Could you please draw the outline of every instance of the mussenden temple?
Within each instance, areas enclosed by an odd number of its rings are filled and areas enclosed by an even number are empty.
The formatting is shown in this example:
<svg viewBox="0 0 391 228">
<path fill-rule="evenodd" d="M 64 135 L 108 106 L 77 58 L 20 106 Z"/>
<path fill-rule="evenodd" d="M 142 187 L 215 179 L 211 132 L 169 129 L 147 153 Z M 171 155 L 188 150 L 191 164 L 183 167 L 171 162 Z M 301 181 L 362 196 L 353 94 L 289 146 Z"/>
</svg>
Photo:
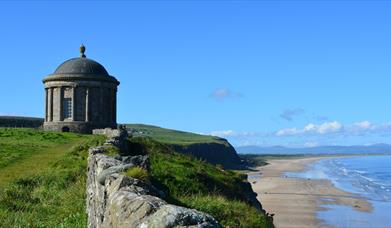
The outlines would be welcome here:
<svg viewBox="0 0 391 228">
<path fill-rule="evenodd" d="M 70 59 L 61 64 L 54 73 L 47 76 L 43 79 L 45 90 L 45 117 L 43 126 L 44 130 L 51 131 L 86 133 L 91 133 L 93 129 L 112 128 L 117 128 L 116 115 L 117 89 L 119 82 L 115 77 L 111 76 L 101 64 L 84 56 L 85 48 L 82 44 L 80 47 L 80 57 Z"/>
</svg>

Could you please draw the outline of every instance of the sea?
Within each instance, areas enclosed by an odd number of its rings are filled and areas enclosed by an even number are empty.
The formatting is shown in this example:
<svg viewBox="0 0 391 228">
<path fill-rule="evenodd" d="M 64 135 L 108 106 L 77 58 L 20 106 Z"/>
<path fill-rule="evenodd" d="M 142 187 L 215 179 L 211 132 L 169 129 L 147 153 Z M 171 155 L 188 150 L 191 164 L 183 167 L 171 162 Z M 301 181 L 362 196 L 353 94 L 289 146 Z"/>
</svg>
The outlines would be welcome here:
<svg viewBox="0 0 391 228">
<path fill-rule="evenodd" d="M 317 217 L 323 221 L 326 227 L 333 226 L 343 228 L 391 228 L 391 156 L 364 156 L 360 157 L 350 157 L 328 158 L 323 159 L 310 164 L 304 172 L 293 172 L 285 173 L 285 175 L 292 177 L 318 179 L 329 179 L 336 187 L 348 192 L 354 193 L 370 202 L 373 207 L 373 212 L 360 212 L 349 206 L 333 205 L 321 205 L 327 210 L 322 210 L 317 213 Z"/>
</svg>

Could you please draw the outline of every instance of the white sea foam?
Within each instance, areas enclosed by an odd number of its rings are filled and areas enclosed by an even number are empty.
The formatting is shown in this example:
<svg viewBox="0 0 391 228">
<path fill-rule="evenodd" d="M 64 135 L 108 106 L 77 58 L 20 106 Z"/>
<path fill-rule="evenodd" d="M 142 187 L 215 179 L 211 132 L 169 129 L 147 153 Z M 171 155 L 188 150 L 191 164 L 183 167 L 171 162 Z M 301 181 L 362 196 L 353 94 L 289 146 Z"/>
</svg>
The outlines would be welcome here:
<svg viewBox="0 0 391 228">
<path fill-rule="evenodd" d="M 390 227 L 388 221 L 389 213 L 391 209 L 391 156 L 385 156 L 379 157 L 371 156 L 369 157 L 339 158 L 322 160 L 311 166 L 312 168 L 320 170 L 334 183 L 336 187 L 340 188 L 346 191 L 358 194 L 370 201 L 374 209 L 372 213 L 359 212 L 351 208 L 343 206 L 330 206 L 329 210 L 319 212 L 318 217 L 337 227 L 353 227 L 357 228 L 366 227 Z"/>
</svg>

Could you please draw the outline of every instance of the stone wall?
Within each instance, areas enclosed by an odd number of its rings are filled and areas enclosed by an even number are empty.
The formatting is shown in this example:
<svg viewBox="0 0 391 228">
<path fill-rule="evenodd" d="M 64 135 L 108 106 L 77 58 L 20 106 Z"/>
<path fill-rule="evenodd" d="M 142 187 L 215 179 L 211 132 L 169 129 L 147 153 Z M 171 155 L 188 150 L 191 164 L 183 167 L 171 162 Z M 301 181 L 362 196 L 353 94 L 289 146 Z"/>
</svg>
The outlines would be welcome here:
<svg viewBox="0 0 391 228">
<path fill-rule="evenodd" d="M 104 146 L 89 148 L 88 166 L 87 191 L 87 202 L 88 228 L 113 227 L 217 227 L 221 227 L 219 223 L 211 216 L 205 213 L 199 211 L 170 204 L 161 199 L 164 195 L 164 193 L 155 188 L 151 183 L 130 177 L 123 174 L 127 169 L 137 166 L 148 169 L 148 155 L 124 156 L 117 156 L 113 157 L 108 155 L 109 148 L 113 146 L 117 147 L 122 151 L 128 148 L 123 147 L 126 143 L 127 133 L 125 130 L 115 129 L 97 129 L 92 133 L 106 135 L 108 138 Z"/>
</svg>

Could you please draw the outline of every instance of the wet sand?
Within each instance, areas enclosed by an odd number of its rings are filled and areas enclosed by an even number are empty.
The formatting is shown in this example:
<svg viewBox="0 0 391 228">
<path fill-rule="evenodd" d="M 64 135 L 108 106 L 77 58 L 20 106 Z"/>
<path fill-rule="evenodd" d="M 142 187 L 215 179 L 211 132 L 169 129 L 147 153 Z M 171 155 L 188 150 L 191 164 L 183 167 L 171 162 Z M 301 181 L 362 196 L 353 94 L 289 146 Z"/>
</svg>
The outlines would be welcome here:
<svg viewBox="0 0 391 228">
<path fill-rule="evenodd" d="M 258 195 L 258 199 L 261 203 L 264 209 L 270 214 L 274 214 L 274 223 L 277 228 L 294 227 L 300 228 L 315 227 L 331 227 L 315 217 L 318 210 L 325 210 L 321 205 L 328 204 L 350 206 L 356 210 L 360 211 L 371 212 L 373 209 L 370 203 L 354 194 L 346 192 L 337 188 L 328 180 L 303 179 L 301 178 L 285 177 L 283 172 L 295 172 L 304 171 L 306 165 L 325 157 L 314 157 L 312 158 L 286 159 L 276 160 L 268 160 L 269 165 L 257 168 L 258 171 L 248 173 L 249 177 L 249 181 L 252 185 L 253 189 Z"/>
</svg>

